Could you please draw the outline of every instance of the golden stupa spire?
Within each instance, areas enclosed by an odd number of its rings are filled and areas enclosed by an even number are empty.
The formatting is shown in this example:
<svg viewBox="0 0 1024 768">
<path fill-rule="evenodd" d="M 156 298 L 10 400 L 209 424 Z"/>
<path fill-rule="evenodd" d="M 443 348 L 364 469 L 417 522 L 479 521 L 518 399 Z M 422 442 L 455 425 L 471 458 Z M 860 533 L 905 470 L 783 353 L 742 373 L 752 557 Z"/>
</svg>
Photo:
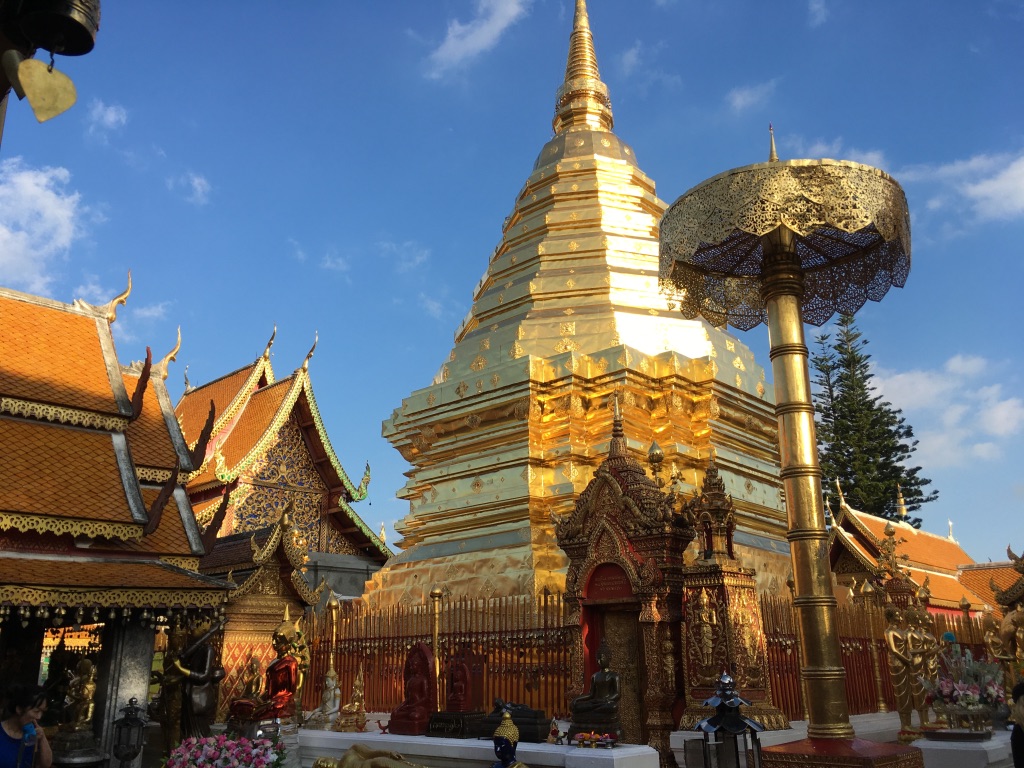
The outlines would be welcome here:
<svg viewBox="0 0 1024 768">
<path fill-rule="evenodd" d="M 776 149 L 774 133 L 772 123 L 769 123 L 770 145 L 770 150 L 768 162 L 778 162 L 778 157 Z"/>
<path fill-rule="evenodd" d="M 908 515 L 907 509 L 900 484 L 897 484 L 897 512 L 901 521 L 905 521 Z"/>
<path fill-rule="evenodd" d="M 553 127 L 556 134 L 575 128 L 585 128 L 601 130 L 612 130 L 613 122 L 607 86 L 601 80 L 585 0 L 576 0 L 575 12 L 564 81 L 556 93 L 556 106 Z"/>
</svg>

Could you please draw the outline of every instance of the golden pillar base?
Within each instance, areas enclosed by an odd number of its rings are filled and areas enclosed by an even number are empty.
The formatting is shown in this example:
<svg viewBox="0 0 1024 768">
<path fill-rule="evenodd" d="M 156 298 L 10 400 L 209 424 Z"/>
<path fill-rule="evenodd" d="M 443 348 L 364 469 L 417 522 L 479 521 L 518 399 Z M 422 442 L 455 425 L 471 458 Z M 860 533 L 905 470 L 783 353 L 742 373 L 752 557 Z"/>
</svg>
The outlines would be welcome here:
<svg viewBox="0 0 1024 768">
<path fill-rule="evenodd" d="M 763 768 L 808 768 L 814 766 L 823 766 L 849 768 L 925 768 L 921 749 L 897 744 L 880 743 L 859 739 L 809 739 L 762 748 Z"/>
</svg>

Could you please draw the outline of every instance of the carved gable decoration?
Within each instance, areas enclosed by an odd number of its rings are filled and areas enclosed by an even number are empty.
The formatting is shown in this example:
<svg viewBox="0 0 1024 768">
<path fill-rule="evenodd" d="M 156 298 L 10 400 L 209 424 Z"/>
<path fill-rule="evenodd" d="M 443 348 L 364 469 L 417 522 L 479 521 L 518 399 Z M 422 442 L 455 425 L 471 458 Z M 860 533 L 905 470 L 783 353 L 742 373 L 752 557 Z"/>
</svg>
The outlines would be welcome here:
<svg viewBox="0 0 1024 768">
<path fill-rule="evenodd" d="M 664 588 L 665 580 L 661 565 L 682 560 L 682 553 L 694 536 L 693 529 L 679 524 L 672 508 L 673 498 L 661 490 L 639 462 L 628 454 L 620 417 L 616 415 L 608 458 L 598 468 L 593 479 L 580 495 L 572 513 L 555 522 L 557 541 L 570 559 L 566 590 L 571 596 L 582 597 L 593 575 L 606 564 L 618 566 L 630 581 L 632 595 L 639 598 L 660 593 Z M 624 595 L 626 590 L 617 588 L 616 592 Z"/>
</svg>

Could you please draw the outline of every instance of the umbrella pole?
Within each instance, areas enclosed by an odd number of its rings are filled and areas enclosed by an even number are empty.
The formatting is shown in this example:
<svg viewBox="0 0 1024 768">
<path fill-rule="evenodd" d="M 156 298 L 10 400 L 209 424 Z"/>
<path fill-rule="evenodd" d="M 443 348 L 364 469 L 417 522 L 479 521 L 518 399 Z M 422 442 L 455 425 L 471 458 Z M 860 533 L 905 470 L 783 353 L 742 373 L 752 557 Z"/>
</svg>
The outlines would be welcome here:
<svg viewBox="0 0 1024 768">
<path fill-rule="evenodd" d="M 765 254 L 762 295 L 767 312 L 778 425 L 781 474 L 785 493 L 795 590 L 794 603 L 798 619 L 808 715 L 808 738 L 851 738 L 855 735 L 850 723 L 836 617 L 836 600 L 832 589 L 821 484 L 808 365 L 808 354 L 800 309 L 804 277 L 796 254 L 794 233 L 783 225 L 761 239 Z"/>
</svg>

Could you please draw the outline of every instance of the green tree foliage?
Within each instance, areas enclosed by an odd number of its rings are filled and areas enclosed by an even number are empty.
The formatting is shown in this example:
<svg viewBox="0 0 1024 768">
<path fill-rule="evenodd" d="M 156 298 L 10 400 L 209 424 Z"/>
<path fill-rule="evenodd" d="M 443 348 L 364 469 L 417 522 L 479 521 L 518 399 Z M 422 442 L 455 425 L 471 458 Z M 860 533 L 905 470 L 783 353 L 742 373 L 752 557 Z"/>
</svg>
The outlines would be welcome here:
<svg viewBox="0 0 1024 768">
<path fill-rule="evenodd" d="M 925 489 L 932 481 L 920 476 L 921 468 L 908 466 L 917 443 L 901 412 L 876 394 L 869 365 L 870 355 L 865 353 L 866 341 L 856 327 L 852 316 L 840 316 L 834 342 L 831 334 L 821 334 L 816 339 L 818 350 L 811 358 L 815 389 L 813 396 L 816 413 L 816 428 L 825 494 L 834 508 L 838 508 L 838 495 L 835 484 L 838 479 L 848 503 L 860 511 L 892 520 L 900 519 L 897 509 L 897 483 L 901 487 L 908 513 L 916 512 L 922 505 L 938 499 L 938 491 Z M 907 516 L 906 521 L 915 527 L 920 527 L 920 518 Z"/>
</svg>

